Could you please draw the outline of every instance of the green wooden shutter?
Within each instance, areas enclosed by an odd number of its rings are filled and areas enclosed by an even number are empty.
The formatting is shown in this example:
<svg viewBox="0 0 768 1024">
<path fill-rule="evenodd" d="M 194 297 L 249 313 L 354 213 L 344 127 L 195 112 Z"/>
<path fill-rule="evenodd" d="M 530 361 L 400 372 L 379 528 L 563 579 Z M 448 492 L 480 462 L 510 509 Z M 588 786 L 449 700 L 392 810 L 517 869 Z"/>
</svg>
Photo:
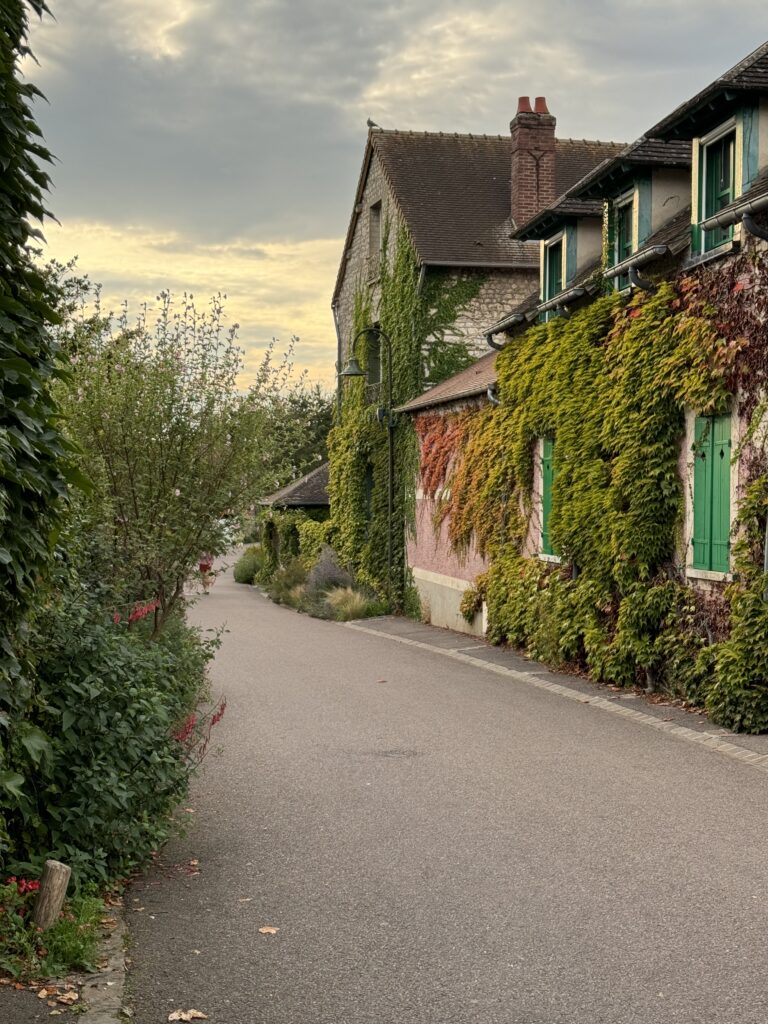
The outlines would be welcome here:
<svg viewBox="0 0 768 1024">
<path fill-rule="evenodd" d="M 615 208 L 613 202 L 606 204 L 605 216 L 606 218 L 606 241 L 607 251 L 605 254 L 605 263 L 606 267 L 612 267 L 615 263 Z"/>
<path fill-rule="evenodd" d="M 549 533 L 549 524 L 552 502 L 552 487 L 554 480 L 554 439 L 544 437 L 543 442 L 542 467 L 542 502 L 541 525 L 541 553 L 550 555 L 554 554 Z"/>
<path fill-rule="evenodd" d="M 712 543 L 711 566 L 714 571 L 728 572 L 730 567 L 730 463 L 731 457 L 730 416 L 722 416 L 714 419 L 712 433 L 713 462 L 712 477 Z"/>
<path fill-rule="evenodd" d="M 731 452 L 730 429 L 730 416 L 716 417 L 697 417 L 695 425 L 693 564 L 694 568 L 727 573 L 730 567 L 730 463 Z"/>
<path fill-rule="evenodd" d="M 694 443 L 693 532 L 693 567 L 701 569 L 710 570 L 711 541 L 712 531 L 711 517 L 712 471 L 712 420 L 707 417 L 697 417 L 695 423 Z"/>
</svg>

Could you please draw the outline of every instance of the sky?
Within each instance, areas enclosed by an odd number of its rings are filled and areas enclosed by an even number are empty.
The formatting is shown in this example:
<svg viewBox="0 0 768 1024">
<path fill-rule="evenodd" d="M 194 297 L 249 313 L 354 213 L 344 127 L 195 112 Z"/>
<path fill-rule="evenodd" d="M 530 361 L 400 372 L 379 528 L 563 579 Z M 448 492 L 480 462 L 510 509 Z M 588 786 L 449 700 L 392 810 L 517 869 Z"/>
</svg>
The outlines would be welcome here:
<svg viewBox="0 0 768 1024">
<path fill-rule="evenodd" d="M 334 381 L 335 338 L 330 302 L 365 145 L 368 116 L 385 128 L 506 134 L 520 95 L 544 95 L 558 120 L 557 135 L 629 142 L 768 38 L 766 0 L 744 0 L 734 9 L 717 0 L 375 0 L 48 0 L 54 17 L 32 25 L 31 42 L 39 67 L 26 60 L 23 70 L 48 98 L 35 109 L 48 146 L 56 157 L 50 207 L 60 222 L 45 225 L 49 254 L 64 262 L 77 255 L 79 270 L 101 285 L 106 306 L 153 304 L 159 291 L 192 292 L 202 307 L 212 294 L 225 293 L 229 322 L 237 322 L 246 353 L 245 384 L 270 340 L 297 337 L 296 365 L 326 388 Z"/>
</svg>

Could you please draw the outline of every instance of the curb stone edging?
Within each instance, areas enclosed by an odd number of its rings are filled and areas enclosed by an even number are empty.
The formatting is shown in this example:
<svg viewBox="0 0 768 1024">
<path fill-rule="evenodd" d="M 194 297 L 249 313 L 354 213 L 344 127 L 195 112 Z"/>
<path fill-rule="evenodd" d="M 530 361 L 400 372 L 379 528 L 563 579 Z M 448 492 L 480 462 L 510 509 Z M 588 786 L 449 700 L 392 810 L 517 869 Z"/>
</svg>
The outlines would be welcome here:
<svg viewBox="0 0 768 1024">
<path fill-rule="evenodd" d="M 768 772 L 768 754 L 760 754 L 721 739 L 717 734 L 701 733 L 686 727 L 667 722 L 643 712 L 614 703 L 599 696 L 592 696 L 531 674 L 481 660 L 460 651 L 439 647 L 420 641 L 370 628 L 354 622 L 347 622 L 342 624 L 347 628 L 435 653 L 558 695 L 574 702 L 589 705 L 634 721 L 638 724 L 664 732 L 681 740 L 711 749 L 729 758 L 749 765 L 763 772 Z"/>
<path fill-rule="evenodd" d="M 109 907 L 117 923 L 102 941 L 100 953 L 108 960 L 108 966 L 102 971 L 85 977 L 82 982 L 81 994 L 87 1008 L 80 1018 L 87 1024 L 114 1024 L 131 1016 L 130 1010 L 126 1013 L 123 1003 L 124 999 L 126 974 L 125 945 L 128 932 L 122 911 L 119 907 Z"/>
</svg>

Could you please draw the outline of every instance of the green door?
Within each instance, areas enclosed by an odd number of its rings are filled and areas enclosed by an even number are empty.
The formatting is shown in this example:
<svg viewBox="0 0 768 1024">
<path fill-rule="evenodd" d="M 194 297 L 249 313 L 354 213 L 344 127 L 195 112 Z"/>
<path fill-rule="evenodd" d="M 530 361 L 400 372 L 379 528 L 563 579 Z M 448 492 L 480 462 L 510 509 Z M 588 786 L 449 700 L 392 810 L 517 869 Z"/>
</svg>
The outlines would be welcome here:
<svg viewBox="0 0 768 1024">
<path fill-rule="evenodd" d="M 693 567 L 706 570 L 720 572 L 729 572 L 730 534 L 730 459 L 731 451 L 730 428 L 730 416 L 716 417 L 697 417 L 695 424 L 694 463 L 694 480 Z"/>
</svg>

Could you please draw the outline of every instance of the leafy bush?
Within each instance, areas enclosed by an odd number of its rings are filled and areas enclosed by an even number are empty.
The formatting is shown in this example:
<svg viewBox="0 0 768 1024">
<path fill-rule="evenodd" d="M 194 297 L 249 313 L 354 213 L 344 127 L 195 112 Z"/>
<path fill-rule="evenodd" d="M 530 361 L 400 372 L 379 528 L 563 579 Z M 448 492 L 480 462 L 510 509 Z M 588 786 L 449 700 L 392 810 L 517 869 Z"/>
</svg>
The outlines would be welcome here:
<svg viewBox="0 0 768 1024">
<path fill-rule="evenodd" d="M 262 548 L 258 545 L 254 545 L 246 549 L 235 564 L 233 572 L 235 581 L 242 584 L 253 584 L 256 576 L 259 572 L 262 566 L 264 559 Z"/>
<path fill-rule="evenodd" d="M 51 977 L 68 973 L 73 970 L 95 971 L 98 945 L 98 926 L 105 909 L 102 900 L 88 892 L 82 892 L 66 902 L 58 920 L 43 934 L 31 924 L 31 917 L 39 889 L 39 881 L 12 876 L 0 885 L 0 969 L 16 978 Z"/>
<path fill-rule="evenodd" d="M 714 677 L 705 688 L 705 707 L 711 718 L 719 724 L 737 731 L 756 733 L 768 731 L 768 619 L 763 593 L 768 583 L 768 578 L 761 577 L 750 586 L 741 591 L 736 584 L 732 604 L 732 626 L 730 638 L 715 647 Z"/>
<path fill-rule="evenodd" d="M 215 646 L 175 616 L 156 642 L 148 639 L 150 624 L 142 620 L 143 608 L 128 619 L 110 618 L 84 593 L 73 589 L 44 609 L 37 626 L 36 704 L 28 719 L 14 724 L 9 733 L 8 756 L 16 784 L 6 788 L 5 806 L 10 840 L 9 860 L 26 870 L 53 856 L 71 865 L 77 881 L 92 879 L 105 882 L 125 875 L 167 837 L 171 812 L 184 793 L 197 758 L 189 735 L 178 732 L 204 694 L 206 665 Z"/>
<path fill-rule="evenodd" d="M 275 572 L 272 579 L 267 588 L 270 598 L 277 603 L 291 604 L 291 592 L 297 587 L 305 583 L 307 578 L 307 571 L 301 559 L 293 558 Z"/>
</svg>

